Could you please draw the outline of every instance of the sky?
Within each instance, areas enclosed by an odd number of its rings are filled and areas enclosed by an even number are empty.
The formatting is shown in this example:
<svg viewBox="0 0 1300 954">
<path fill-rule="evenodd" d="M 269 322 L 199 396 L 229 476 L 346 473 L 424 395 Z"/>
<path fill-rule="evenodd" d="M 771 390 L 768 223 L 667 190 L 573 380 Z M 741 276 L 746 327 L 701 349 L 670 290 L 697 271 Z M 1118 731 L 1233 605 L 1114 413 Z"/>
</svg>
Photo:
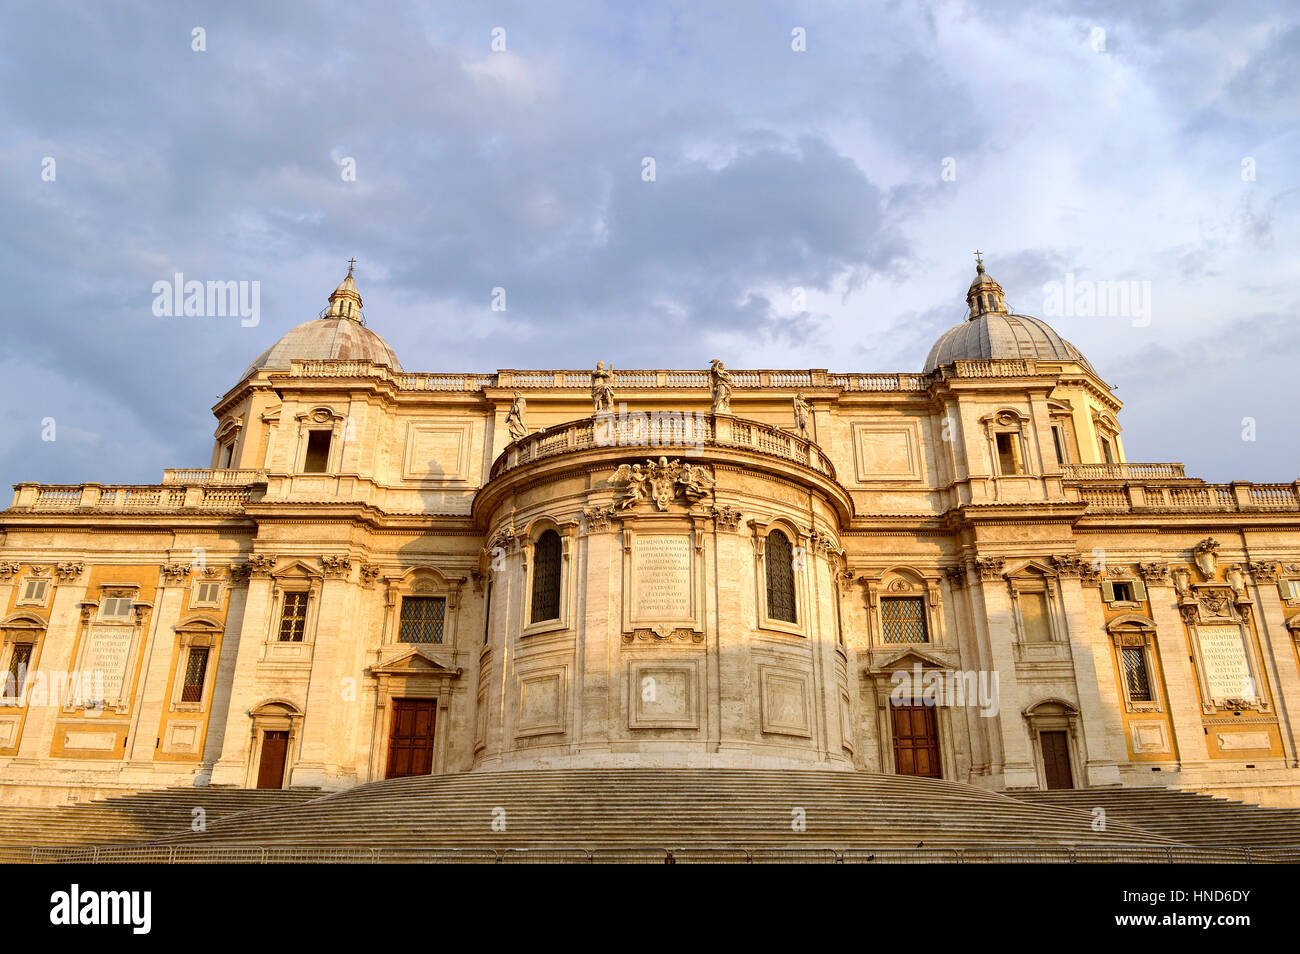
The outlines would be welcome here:
<svg viewBox="0 0 1300 954">
<path fill-rule="evenodd" d="M 500 368 L 703 368 L 716 356 L 733 368 L 817 368 L 856 372 L 920 371 L 933 340 L 963 319 L 976 248 L 1015 311 L 1042 317 L 1083 352 L 1125 405 L 1120 417 L 1129 461 L 1180 461 L 1205 480 L 1297 480 L 1300 271 L 1300 10 L 1292 0 L 1252 3 L 765 3 L 61 3 L 7 2 L 0 23 L 0 208 L 5 332 L 0 341 L 0 481 L 157 483 L 163 468 L 209 465 L 216 399 L 288 328 L 317 316 L 353 257 L 367 320 L 412 371 L 490 371 Z M 155 315 L 156 283 L 189 280 L 258 283 L 257 319 Z M 1051 289 L 1106 282 L 1133 289 L 1127 308 L 1061 307 Z"/>
</svg>

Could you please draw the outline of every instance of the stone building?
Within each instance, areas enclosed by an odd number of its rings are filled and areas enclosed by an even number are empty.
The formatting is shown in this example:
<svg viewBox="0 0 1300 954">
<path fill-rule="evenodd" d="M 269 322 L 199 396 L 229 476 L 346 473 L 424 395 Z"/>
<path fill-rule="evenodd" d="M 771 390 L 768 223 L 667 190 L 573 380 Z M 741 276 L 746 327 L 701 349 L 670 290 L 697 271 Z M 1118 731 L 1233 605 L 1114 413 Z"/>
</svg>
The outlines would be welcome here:
<svg viewBox="0 0 1300 954">
<path fill-rule="evenodd" d="M 861 374 L 806 370 L 658 370 L 411 372 L 364 322 L 351 270 L 321 317 L 296 326 L 254 361 L 218 403 L 210 468 L 167 470 L 158 486 L 16 484 L 13 506 L 0 514 L 0 665 L 7 696 L 0 708 L 0 779 L 8 800 L 50 804 L 113 792 L 181 785 L 341 788 L 396 775 L 578 766 L 788 767 L 930 776 L 1003 790 L 1131 785 L 1186 787 L 1275 804 L 1300 804 L 1300 484 L 1205 484 L 1175 463 L 1129 463 L 1120 431 L 1121 402 L 1082 354 L 1040 319 L 1008 313 L 1000 286 L 980 266 L 967 294 L 968 318 L 939 338 L 919 372 Z"/>
</svg>

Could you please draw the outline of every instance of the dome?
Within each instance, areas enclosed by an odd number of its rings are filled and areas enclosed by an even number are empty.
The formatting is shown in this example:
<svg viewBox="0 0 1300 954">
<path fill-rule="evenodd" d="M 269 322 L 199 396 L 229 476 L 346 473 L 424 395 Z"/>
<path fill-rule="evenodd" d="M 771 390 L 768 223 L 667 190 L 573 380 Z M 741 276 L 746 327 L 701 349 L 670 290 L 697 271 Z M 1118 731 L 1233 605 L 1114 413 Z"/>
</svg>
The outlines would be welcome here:
<svg viewBox="0 0 1300 954">
<path fill-rule="evenodd" d="M 1077 362 L 1088 370 L 1095 372 L 1080 351 L 1042 320 L 1029 316 L 1010 313 L 1006 307 L 1001 287 L 987 274 L 981 262 L 967 295 L 970 312 L 967 320 L 942 334 L 929 352 L 924 367 L 926 373 L 958 360 L 1033 359 Z"/>
<path fill-rule="evenodd" d="M 354 284 L 351 265 L 348 274 L 330 297 L 329 304 L 322 317 L 302 323 L 291 329 L 254 361 L 245 372 L 244 377 L 263 369 L 288 369 L 292 360 L 348 360 L 367 361 L 401 371 L 401 366 L 394 352 L 384 339 L 361 323 L 362 300 Z"/>
</svg>

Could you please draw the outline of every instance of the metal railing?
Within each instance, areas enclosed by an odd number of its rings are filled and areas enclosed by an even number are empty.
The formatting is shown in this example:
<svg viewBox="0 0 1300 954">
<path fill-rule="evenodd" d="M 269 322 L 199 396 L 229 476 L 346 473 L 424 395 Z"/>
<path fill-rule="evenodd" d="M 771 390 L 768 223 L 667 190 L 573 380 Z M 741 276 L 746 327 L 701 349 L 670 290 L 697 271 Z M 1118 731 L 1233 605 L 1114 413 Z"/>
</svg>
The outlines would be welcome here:
<svg viewBox="0 0 1300 954">
<path fill-rule="evenodd" d="M 684 863 L 735 864 L 810 863 L 833 864 L 1242 864 L 1300 863 L 1300 847 L 1101 846 L 1029 845 L 911 848 L 887 847 L 660 847 L 431 848 L 342 846 L 338 847 L 289 847 L 166 845 L 21 847 L 0 848 L 0 863 L 15 864 L 481 864 L 669 864 Z"/>
</svg>

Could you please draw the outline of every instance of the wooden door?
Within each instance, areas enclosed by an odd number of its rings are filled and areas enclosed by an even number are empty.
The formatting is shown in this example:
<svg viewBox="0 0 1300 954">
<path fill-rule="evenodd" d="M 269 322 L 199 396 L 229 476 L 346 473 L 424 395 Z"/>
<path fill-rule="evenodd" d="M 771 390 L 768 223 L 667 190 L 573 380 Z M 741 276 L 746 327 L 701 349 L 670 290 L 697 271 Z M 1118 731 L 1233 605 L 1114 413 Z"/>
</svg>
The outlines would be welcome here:
<svg viewBox="0 0 1300 954">
<path fill-rule="evenodd" d="M 430 774 L 433 766 L 434 734 L 436 699 L 395 699 L 392 703 L 392 713 L 386 778 L 392 778 Z"/>
<path fill-rule="evenodd" d="M 1073 785 L 1069 754 L 1068 738 L 1066 731 L 1040 731 L 1040 741 L 1045 771 L 1047 789 L 1072 789 Z"/>
<path fill-rule="evenodd" d="M 933 706 L 917 705 L 890 705 L 891 713 L 896 774 L 941 778 L 936 712 Z"/>
<path fill-rule="evenodd" d="M 270 731 L 263 731 L 263 736 L 257 784 L 258 789 L 282 789 L 286 761 L 289 735 L 288 730 Z"/>
</svg>

